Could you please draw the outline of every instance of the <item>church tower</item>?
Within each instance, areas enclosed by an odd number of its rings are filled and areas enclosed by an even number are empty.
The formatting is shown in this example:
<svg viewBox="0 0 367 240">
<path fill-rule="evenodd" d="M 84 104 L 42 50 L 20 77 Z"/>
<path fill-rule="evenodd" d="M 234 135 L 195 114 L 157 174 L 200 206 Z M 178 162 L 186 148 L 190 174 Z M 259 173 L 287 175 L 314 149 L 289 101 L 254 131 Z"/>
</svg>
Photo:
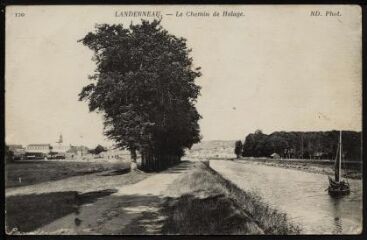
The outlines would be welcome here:
<svg viewBox="0 0 367 240">
<path fill-rule="evenodd" d="M 59 144 L 63 143 L 63 139 L 62 134 L 60 134 L 59 139 L 56 143 L 60 143 Z"/>
</svg>

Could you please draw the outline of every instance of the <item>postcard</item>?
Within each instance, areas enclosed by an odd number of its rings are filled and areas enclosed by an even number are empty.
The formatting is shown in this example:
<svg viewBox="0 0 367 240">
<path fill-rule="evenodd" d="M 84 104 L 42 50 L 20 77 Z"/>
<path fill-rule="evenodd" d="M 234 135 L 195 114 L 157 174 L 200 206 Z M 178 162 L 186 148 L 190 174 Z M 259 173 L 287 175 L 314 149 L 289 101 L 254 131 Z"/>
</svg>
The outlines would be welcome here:
<svg viewBox="0 0 367 240">
<path fill-rule="evenodd" d="M 6 7 L 5 52 L 5 228 L 8 235 L 253 235 L 361 234 L 363 229 L 362 182 L 362 13 L 360 5 L 12 5 Z"/>
</svg>

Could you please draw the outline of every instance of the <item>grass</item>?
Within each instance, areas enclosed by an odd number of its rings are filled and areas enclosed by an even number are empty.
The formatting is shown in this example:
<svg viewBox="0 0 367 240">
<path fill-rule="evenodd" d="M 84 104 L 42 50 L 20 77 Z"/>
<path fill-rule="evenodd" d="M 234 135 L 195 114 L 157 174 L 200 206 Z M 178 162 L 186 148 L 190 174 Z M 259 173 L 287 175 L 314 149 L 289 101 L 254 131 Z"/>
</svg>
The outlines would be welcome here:
<svg viewBox="0 0 367 240">
<path fill-rule="evenodd" d="M 17 229 L 14 231 L 27 232 L 70 213 L 76 211 L 75 200 L 75 195 L 78 193 L 71 191 L 59 192 L 39 194 L 34 194 L 25 196 L 24 195 L 7 197 L 6 202 L 6 224 L 7 232 L 9 233 L 11 229 Z"/>
<path fill-rule="evenodd" d="M 163 211 L 167 218 L 163 226 L 163 233 L 170 234 L 251 234 L 300 234 L 300 228 L 289 222 L 286 215 L 271 208 L 264 203 L 261 198 L 251 193 L 244 192 L 235 185 L 225 179 L 213 170 L 204 164 L 198 163 L 193 170 L 176 180 L 169 188 L 170 193 L 178 198 L 168 198 L 164 205 Z"/>
<path fill-rule="evenodd" d="M 233 200 L 223 195 L 210 196 L 202 199 L 196 197 L 195 194 L 186 194 L 175 200 L 170 206 L 169 199 L 165 210 L 169 213 L 168 218 L 163 227 L 163 233 L 170 234 L 182 234 L 186 235 L 190 234 L 201 235 L 242 234 L 262 234 L 263 232 L 257 225 L 246 213 L 242 211 L 240 206 Z"/>
<path fill-rule="evenodd" d="M 30 185 L 45 182 L 58 180 L 66 178 L 73 176 L 83 175 L 98 172 L 109 170 L 118 169 L 128 168 L 129 164 L 125 162 L 117 163 L 101 162 L 103 163 L 93 162 L 71 162 L 65 161 L 59 160 L 61 161 L 33 161 L 25 162 L 27 161 L 19 162 L 9 163 L 5 165 L 5 188 Z"/>
<path fill-rule="evenodd" d="M 79 177 L 64 179 L 62 184 L 55 182 L 52 185 L 40 187 L 28 186 L 31 190 L 14 194 L 10 196 L 6 196 L 5 203 L 6 229 L 8 234 L 25 234 L 66 215 L 77 211 L 81 205 L 92 202 L 109 195 L 116 191 L 115 189 L 122 186 L 136 183 L 150 176 L 149 174 L 137 172 L 131 172 L 121 175 L 101 176 L 95 175 L 88 175 L 87 178 L 80 179 Z M 17 191 L 24 188 L 12 188 Z"/>
<path fill-rule="evenodd" d="M 11 196 L 7 198 L 6 207 L 6 214 L 7 232 L 15 231 L 18 233 L 27 232 L 35 229 L 52 221 L 74 212 L 77 213 L 80 205 L 95 202 L 98 198 L 105 197 L 117 191 L 113 189 L 104 189 L 106 190 L 90 192 L 81 194 L 75 191 L 54 192 L 38 194 L 31 194 L 26 196 L 22 195 Z"/>
</svg>

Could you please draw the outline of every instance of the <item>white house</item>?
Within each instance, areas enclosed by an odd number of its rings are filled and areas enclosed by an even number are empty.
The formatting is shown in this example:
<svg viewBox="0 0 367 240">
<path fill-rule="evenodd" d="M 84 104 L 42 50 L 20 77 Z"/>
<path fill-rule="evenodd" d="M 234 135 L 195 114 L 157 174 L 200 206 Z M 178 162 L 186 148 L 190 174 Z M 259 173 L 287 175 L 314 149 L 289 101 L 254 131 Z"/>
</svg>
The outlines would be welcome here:
<svg viewBox="0 0 367 240">
<path fill-rule="evenodd" d="M 25 152 L 26 151 L 28 153 L 41 153 L 46 154 L 46 155 L 50 153 L 51 149 L 51 145 L 49 144 L 31 144 L 27 145 Z"/>
<path fill-rule="evenodd" d="M 112 159 L 130 159 L 130 155 L 129 151 L 125 150 L 118 149 L 116 148 L 111 147 L 107 148 L 107 151 L 103 152 L 102 152 L 99 154 L 102 158 L 111 160 Z"/>
<path fill-rule="evenodd" d="M 71 146 L 69 145 L 55 144 L 50 145 L 52 146 L 52 152 L 63 153 L 65 154 L 69 149 L 70 151 Z"/>
</svg>

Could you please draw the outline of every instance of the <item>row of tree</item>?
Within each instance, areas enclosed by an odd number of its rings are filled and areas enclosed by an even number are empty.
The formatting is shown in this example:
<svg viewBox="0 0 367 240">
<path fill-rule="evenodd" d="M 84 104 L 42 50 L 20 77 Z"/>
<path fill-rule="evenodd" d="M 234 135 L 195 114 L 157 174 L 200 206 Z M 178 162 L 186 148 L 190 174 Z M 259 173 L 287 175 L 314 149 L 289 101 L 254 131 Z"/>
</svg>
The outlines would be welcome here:
<svg viewBox="0 0 367 240">
<path fill-rule="evenodd" d="M 194 68 L 192 58 L 188 56 L 191 50 L 186 47 L 186 39 L 174 36 L 161 27 L 160 21 L 156 20 L 150 22 L 142 20 L 141 24 L 135 24 L 125 28 L 122 24 L 114 25 L 102 24 L 96 26 L 95 32 L 89 32 L 80 42 L 95 52 L 93 59 L 96 63 L 95 73 L 89 77 L 93 82 L 84 87 L 79 95 L 80 99 L 88 102 L 90 111 L 96 111 L 102 113 L 104 117 L 104 132 L 107 137 L 115 141 L 116 145 L 121 148 L 130 150 L 132 158 L 136 163 L 137 151 L 142 155 L 142 169 L 147 170 L 160 170 L 179 161 L 185 149 L 200 141 L 198 121 L 201 117 L 194 106 L 201 88 L 195 84 L 195 79 L 201 75 L 199 67 Z"/>
<path fill-rule="evenodd" d="M 254 132 L 256 133 L 249 134 L 246 138 L 243 144 L 241 154 L 245 157 L 269 157 L 271 154 L 276 153 L 283 158 L 301 158 L 324 159 L 335 159 L 339 138 L 340 131 L 310 132 L 288 132 L 282 131 L 273 133 L 268 135 L 263 133 L 260 129 Z M 342 131 L 342 143 L 344 159 L 357 161 L 361 160 L 361 132 L 349 131 Z"/>
</svg>

